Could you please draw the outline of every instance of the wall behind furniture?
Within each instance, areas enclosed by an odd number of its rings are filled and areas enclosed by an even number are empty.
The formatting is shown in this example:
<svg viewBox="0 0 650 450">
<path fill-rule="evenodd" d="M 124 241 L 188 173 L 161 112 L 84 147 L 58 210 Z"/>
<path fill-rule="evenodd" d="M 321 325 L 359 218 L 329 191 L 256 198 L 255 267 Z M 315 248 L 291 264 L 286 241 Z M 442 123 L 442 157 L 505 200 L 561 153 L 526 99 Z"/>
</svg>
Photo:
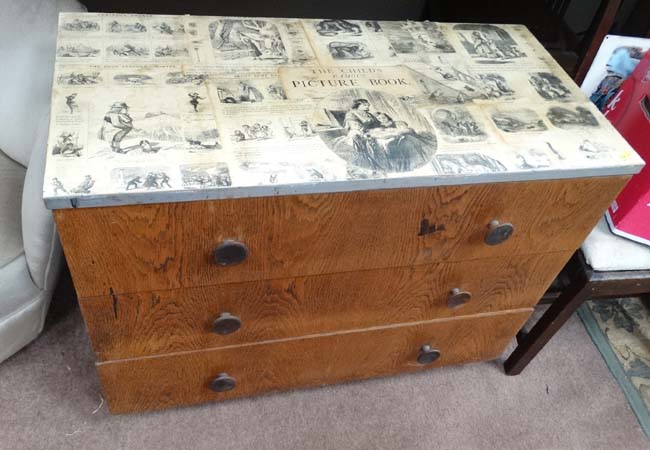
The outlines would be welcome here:
<svg viewBox="0 0 650 450">
<path fill-rule="evenodd" d="M 90 12 L 139 13 L 169 14 L 222 15 L 272 17 L 297 17 L 366 19 L 387 20 L 402 20 L 406 19 L 423 20 L 427 0 L 397 0 L 387 1 L 365 0 L 333 0 L 321 1 L 287 0 L 266 1 L 254 0 L 238 0 L 222 2 L 214 0 L 192 0 L 188 1 L 172 0 L 159 0 L 155 1 L 139 0 L 82 0 Z"/>
</svg>

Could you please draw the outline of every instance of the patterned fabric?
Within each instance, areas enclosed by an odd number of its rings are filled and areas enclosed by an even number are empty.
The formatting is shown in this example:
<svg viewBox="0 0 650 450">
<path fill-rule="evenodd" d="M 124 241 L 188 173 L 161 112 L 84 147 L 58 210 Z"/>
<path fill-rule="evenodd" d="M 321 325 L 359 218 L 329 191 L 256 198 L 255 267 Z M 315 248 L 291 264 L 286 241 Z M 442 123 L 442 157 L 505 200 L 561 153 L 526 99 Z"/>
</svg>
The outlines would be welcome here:
<svg viewBox="0 0 650 450">
<path fill-rule="evenodd" d="M 590 301 L 581 307 L 579 314 L 592 338 L 624 392 L 642 427 L 650 438 L 650 299 L 632 298 L 617 298 L 619 299 Z"/>
</svg>

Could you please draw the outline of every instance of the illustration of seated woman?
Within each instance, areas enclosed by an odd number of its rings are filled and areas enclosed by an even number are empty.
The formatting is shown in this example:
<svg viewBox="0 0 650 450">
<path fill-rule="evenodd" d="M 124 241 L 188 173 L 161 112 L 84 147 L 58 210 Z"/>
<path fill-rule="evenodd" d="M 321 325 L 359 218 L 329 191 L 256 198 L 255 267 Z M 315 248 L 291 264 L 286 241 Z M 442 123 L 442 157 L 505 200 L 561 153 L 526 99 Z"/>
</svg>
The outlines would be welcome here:
<svg viewBox="0 0 650 450">
<path fill-rule="evenodd" d="M 425 164 L 433 154 L 436 144 L 435 137 L 428 133 L 418 133 L 404 121 L 394 119 L 384 112 L 370 112 L 370 102 L 366 99 L 357 99 L 352 102 L 351 108 L 346 112 L 343 123 L 346 134 L 336 139 L 334 143 L 334 149 L 344 153 L 352 146 L 355 165 L 377 171 L 400 172 L 412 170 Z"/>
</svg>

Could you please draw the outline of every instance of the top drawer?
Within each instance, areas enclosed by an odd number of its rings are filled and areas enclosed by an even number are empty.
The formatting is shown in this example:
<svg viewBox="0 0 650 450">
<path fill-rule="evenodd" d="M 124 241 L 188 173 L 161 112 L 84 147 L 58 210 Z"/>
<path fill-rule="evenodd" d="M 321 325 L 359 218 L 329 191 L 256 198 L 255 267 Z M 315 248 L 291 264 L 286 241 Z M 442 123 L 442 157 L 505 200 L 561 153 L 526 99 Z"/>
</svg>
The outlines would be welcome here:
<svg viewBox="0 0 650 450">
<path fill-rule="evenodd" d="M 430 263 L 443 260 L 458 261 L 501 256 L 571 250 L 577 248 L 624 183 L 628 177 L 582 179 L 351 192 L 311 195 L 251 198 L 99 208 L 55 210 L 56 221 L 78 295 L 82 297 L 237 282 Z M 247 257 L 239 264 L 223 265 L 214 263 L 214 251 L 221 243 L 234 240 L 247 246 Z M 514 234 L 498 245 L 485 244 L 490 225 L 493 220 L 514 225 Z M 232 261 L 231 255 L 222 256 L 222 262 Z"/>
</svg>

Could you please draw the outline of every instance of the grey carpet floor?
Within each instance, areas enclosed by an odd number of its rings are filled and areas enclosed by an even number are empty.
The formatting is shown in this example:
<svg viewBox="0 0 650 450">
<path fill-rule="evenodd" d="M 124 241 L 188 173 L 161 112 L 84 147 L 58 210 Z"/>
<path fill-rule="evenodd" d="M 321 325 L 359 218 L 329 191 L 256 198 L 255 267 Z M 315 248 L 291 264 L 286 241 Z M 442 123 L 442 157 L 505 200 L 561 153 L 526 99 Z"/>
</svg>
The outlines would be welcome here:
<svg viewBox="0 0 650 450">
<path fill-rule="evenodd" d="M 646 449 L 650 447 L 624 397 L 578 319 L 574 316 L 522 375 L 515 377 L 504 376 L 500 363 L 492 362 L 445 368 L 421 373 L 258 397 L 145 414 L 111 416 L 101 398 L 101 389 L 93 367 L 92 351 L 68 279 L 64 277 L 55 296 L 44 333 L 33 343 L 0 365 L 0 449 L 166 450 L 329 449 L 482 449 Z"/>
</svg>

